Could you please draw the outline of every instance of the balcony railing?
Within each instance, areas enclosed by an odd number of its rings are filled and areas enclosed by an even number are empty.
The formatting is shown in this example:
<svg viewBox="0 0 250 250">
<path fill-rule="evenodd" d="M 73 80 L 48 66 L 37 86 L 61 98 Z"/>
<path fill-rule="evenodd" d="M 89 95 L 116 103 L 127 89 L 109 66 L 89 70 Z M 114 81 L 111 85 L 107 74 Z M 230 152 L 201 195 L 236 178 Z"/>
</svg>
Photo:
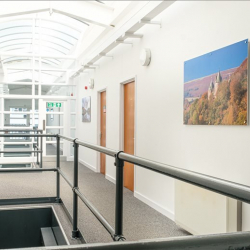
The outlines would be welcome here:
<svg viewBox="0 0 250 250">
<path fill-rule="evenodd" d="M 213 235 L 180 237 L 156 240 L 148 240 L 136 242 L 120 242 L 126 240 L 123 234 L 123 180 L 124 162 L 128 162 L 140 167 L 183 181 L 220 194 L 248 203 L 250 203 L 250 187 L 210 176 L 156 162 L 119 151 L 96 145 L 73 138 L 60 135 L 42 134 L 26 134 L 25 137 L 55 137 L 57 145 L 56 168 L 15 169 L 0 169 L 0 173 L 6 173 L 52 171 L 57 173 L 56 178 L 56 196 L 54 197 L 19 199 L 0 200 L 0 205 L 19 204 L 50 203 L 61 203 L 72 221 L 72 238 L 81 238 L 82 236 L 78 228 L 78 198 L 86 205 L 109 233 L 114 241 L 121 241 L 114 245 L 101 244 L 91 246 L 91 249 L 156 249 L 199 249 L 208 250 L 233 249 L 248 249 L 250 246 L 250 232 L 243 232 Z M 115 229 L 108 222 L 94 206 L 84 195 L 79 188 L 78 183 L 78 155 L 79 145 L 110 156 L 114 158 L 114 164 L 116 168 L 116 186 L 115 209 Z M 60 140 L 63 139 L 73 143 L 74 151 L 74 174 L 73 183 L 69 180 L 60 168 Z M 73 194 L 73 212 L 72 217 L 64 205 L 60 195 L 60 176 L 65 180 L 72 190 Z M 0 137 L 9 137 L 14 135 L 8 134 L 1 134 Z M 15 137 L 23 137 L 23 134 L 15 134 Z M 82 245 L 78 249 L 84 249 L 87 245 Z M 59 246 L 57 249 L 61 249 Z"/>
</svg>

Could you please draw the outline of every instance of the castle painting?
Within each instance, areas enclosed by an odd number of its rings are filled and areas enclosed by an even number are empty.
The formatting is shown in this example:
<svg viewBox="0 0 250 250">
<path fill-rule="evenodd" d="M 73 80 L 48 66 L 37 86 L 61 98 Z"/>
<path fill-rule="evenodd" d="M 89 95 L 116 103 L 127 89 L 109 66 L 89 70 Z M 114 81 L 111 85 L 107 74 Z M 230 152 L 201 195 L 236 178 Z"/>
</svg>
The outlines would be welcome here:
<svg viewBox="0 0 250 250">
<path fill-rule="evenodd" d="M 244 40 L 242 41 L 212 52 L 184 62 L 184 124 L 191 125 L 247 125 L 248 87 L 248 40 Z"/>
</svg>

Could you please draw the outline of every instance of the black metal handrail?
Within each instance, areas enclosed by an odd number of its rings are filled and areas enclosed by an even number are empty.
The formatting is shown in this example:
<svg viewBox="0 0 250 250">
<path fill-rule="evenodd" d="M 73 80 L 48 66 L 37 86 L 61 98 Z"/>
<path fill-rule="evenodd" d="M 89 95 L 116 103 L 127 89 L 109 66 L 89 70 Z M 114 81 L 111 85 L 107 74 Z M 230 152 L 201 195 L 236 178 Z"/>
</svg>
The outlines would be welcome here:
<svg viewBox="0 0 250 250">
<path fill-rule="evenodd" d="M 183 169 L 145 159 L 118 151 L 78 140 L 73 138 L 60 135 L 40 134 L 39 137 L 56 137 L 57 149 L 56 168 L 44 169 L 0 169 L 0 173 L 28 172 L 53 171 L 57 173 L 56 182 L 56 196 L 55 201 L 62 204 L 62 200 L 60 197 L 60 177 L 61 175 L 73 191 L 73 208 L 72 225 L 73 223 L 72 237 L 79 238 L 81 235 L 78 226 L 78 197 L 90 210 L 110 234 L 114 241 L 123 241 L 126 239 L 123 235 L 123 177 L 124 163 L 125 161 L 158 173 L 204 188 L 239 200 L 245 202 L 250 203 L 250 187 L 210 176 Z M 78 186 L 78 157 L 79 145 L 108 155 L 115 158 L 116 174 L 115 223 L 115 230 L 98 211 L 94 206 L 81 192 Z M 73 143 L 74 149 L 74 175 L 73 182 L 72 184 L 60 168 L 60 139 L 64 139 Z M 241 235 L 229 234 L 225 234 L 231 239 L 236 242 L 241 238 Z M 187 239 L 191 246 L 193 242 L 201 242 L 197 236 L 193 238 Z M 27 137 L 34 137 L 38 135 L 27 134 Z M 209 241 L 215 239 L 212 237 L 206 237 Z M 8 136 L 8 134 L 3 134 L 2 137 Z M 49 197 L 47 202 L 54 198 Z M 24 136 L 23 134 L 19 134 L 16 136 Z M 177 245 L 178 241 L 173 243 Z"/>
<path fill-rule="evenodd" d="M 159 173 L 165 175 L 169 176 L 176 179 L 195 185 L 232 198 L 248 203 L 250 203 L 250 187 L 245 185 L 240 184 L 228 181 L 214 177 L 183 169 L 160 163 L 156 162 L 146 159 L 121 152 L 118 157 L 122 160 L 136 165 Z"/>
<path fill-rule="evenodd" d="M 71 184 L 67 183 L 72 187 L 74 193 L 81 199 L 90 210 L 105 227 L 115 241 L 122 241 L 125 239 L 123 235 L 123 173 L 124 161 L 131 163 L 136 165 L 171 177 L 212 191 L 218 193 L 237 199 L 244 202 L 250 203 L 250 187 L 240 184 L 232 182 L 206 175 L 160 163 L 132 155 L 123 152 L 110 149 L 97 145 L 64 136 L 58 135 L 59 138 L 63 138 L 69 141 L 73 142 L 75 148 L 74 161 L 74 180 L 78 178 L 78 149 L 79 145 L 105 154 L 110 156 L 115 157 L 116 175 L 116 197 L 115 220 L 115 229 L 113 234 L 113 229 L 102 215 L 98 213 L 96 208 L 80 193 L 78 183 Z M 76 224 L 73 228 L 77 229 L 77 219 L 74 219 Z"/>
<path fill-rule="evenodd" d="M 117 155 L 119 151 L 107 148 L 102 146 L 96 145 L 76 139 L 75 141 L 77 144 L 82 146 L 99 152 L 113 157 L 117 157 L 115 156 Z"/>
</svg>

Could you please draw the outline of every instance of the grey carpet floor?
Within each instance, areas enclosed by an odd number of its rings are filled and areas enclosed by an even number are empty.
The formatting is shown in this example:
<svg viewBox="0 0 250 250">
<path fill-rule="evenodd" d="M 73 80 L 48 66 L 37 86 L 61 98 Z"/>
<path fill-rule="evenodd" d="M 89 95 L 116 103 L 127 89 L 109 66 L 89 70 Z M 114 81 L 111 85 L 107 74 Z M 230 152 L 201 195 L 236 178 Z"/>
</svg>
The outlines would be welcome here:
<svg viewBox="0 0 250 250">
<path fill-rule="evenodd" d="M 51 156 L 55 156 L 56 154 L 56 146 L 55 145 L 57 144 L 46 144 L 46 155 Z M 60 151 L 60 155 L 63 155 L 63 151 L 61 149 Z"/>
<path fill-rule="evenodd" d="M 144 239 L 162 238 L 189 235 L 189 233 L 183 230 L 172 221 L 144 203 L 134 197 L 132 192 L 124 187 L 124 235 L 128 241 L 132 241 Z M 4 199 L 28 197 L 36 197 L 55 196 L 56 190 L 56 174 L 51 172 L 42 172 L 44 173 L 6 174 L 0 174 L 0 199 Z M 106 179 L 104 175 L 94 172 L 80 164 L 79 165 L 79 186 L 82 193 L 86 196 L 113 227 L 115 220 L 115 185 Z M 86 206 L 79 200 L 79 227 L 87 243 L 108 242 L 112 242 L 111 237 L 96 218 L 92 214 Z M 72 202 L 73 198 L 71 189 L 65 181 L 61 178 L 61 197 L 65 205 L 72 215 Z M 73 182 L 73 162 L 61 162 L 61 169 L 69 178 Z M 65 231 L 70 238 L 70 232 L 67 220 L 63 217 L 63 224 L 67 224 Z M 44 162 L 44 167 L 55 167 L 55 162 Z M 57 207 L 57 211 L 61 214 L 62 210 Z M 77 245 L 77 242 L 72 243 Z"/>
</svg>

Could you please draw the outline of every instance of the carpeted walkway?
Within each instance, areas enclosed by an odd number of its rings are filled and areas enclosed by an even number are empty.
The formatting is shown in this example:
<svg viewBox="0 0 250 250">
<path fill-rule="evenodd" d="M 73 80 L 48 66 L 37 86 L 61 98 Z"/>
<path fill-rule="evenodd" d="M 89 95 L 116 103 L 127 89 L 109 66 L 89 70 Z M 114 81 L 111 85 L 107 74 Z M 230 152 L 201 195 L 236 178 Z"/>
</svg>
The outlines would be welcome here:
<svg viewBox="0 0 250 250">
<path fill-rule="evenodd" d="M 177 236 L 184 236 L 189 234 L 179 227 L 172 221 L 134 197 L 132 192 L 124 187 L 124 236 L 130 241 L 145 239 L 162 238 Z M 4 174 L 0 174 L 0 199 L 18 198 L 27 197 L 36 197 L 55 196 L 55 188 L 56 184 L 55 180 L 56 174 L 51 172 L 42 172 L 44 173 Z M 114 228 L 115 208 L 115 185 L 104 178 L 104 175 L 95 173 L 79 163 L 79 186 L 81 191 L 94 205 Z M 79 227 L 85 239 L 88 243 L 107 242 L 112 242 L 111 237 L 100 223 L 92 214 L 86 206 L 79 199 Z M 65 181 L 61 177 L 61 197 L 72 215 L 72 190 Z M 73 183 L 73 162 L 61 162 L 61 168 Z M 44 162 L 44 167 L 55 167 L 55 162 Z M 65 233 L 70 236 L 70 231 Z"/>
</svg>

